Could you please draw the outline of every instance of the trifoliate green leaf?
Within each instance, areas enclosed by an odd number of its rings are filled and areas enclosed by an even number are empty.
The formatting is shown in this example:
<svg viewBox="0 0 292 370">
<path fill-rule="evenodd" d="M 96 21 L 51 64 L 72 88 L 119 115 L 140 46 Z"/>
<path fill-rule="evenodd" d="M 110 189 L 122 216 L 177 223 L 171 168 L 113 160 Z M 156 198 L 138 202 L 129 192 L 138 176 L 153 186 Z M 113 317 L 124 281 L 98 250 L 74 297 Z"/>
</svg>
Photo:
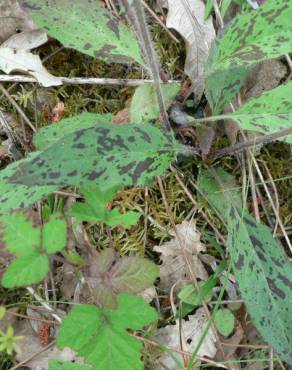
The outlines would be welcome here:
<svg viewBox="0 0 292 370">
<path fill-rule="evenodd" d="M 31 220 L 28 220 L 24 213 L 15 213 L 1 217 L 2 231 L 2 239 L 8 251 L 15 254 L 16 258 L 8 267 L 2 278 L 2 283 L 4 287 L 8 288 L 24 286 L 34 284 L 39 282 L 47 275 L 49 268 L 49 259 L 47 254 L 51 254 L 64 248 L 66 244 L 66 221 L 59 219 L 59 213 L 52 214 L 49 221 L 43 225 L 38 227 L 33 225 Z"/>
</svg>

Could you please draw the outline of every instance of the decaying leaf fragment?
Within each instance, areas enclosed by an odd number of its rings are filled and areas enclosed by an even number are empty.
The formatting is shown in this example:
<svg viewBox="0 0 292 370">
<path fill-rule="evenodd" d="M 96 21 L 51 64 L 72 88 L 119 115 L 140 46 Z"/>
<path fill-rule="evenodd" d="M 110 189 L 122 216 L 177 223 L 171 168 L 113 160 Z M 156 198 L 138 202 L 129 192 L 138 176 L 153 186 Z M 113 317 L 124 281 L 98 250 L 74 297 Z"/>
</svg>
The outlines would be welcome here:
<svg viewBox="0 0 292 370">
<path fill-rule="evenodd" d="M 204 89 L 203 69 L 208 57 L 211 44 L 216 36 L 215 30 L 211 18 L 204 20 L 204 12 L 205 6 L 202 0 L 168 0 L 168 4 L 167 27 L 175 29 L 184 39 L 186 43 L 186 49 L 187 53 L 184 70 L 186 74 L 190 77 L 194 85 L 194 93 L 197 101 L 199 101 Z"/>
<path fill-rule="evenodd" d="M 17 31 L 27 31 L 38 28 L 36 25 L 28 14 L 22 10 L 17 0 L 0 0 L 0 44 L 6 40 L 11 36 Z"/>
<path fill-rule="evenodd" d="M 175 348 L 181 351 L 180 340 L 180 332 L 183 347 L 182 350 L 192 353 L 198 344 L 203 334 L 208 322 L 206 315 L 203 308 L 199 308 L 194 315 L 190 315 L 187 321 L 183 319 L 181 321 L 181 327 L 180 329 L 178 319 L 175 325 L 169 325 L 158 330 L 157 338 L 165 345 L 171 348 Z M 203 343 L 198 352 L 198 356 L 207 356 L 211 358 L 215 356 L 217 351 L 215 343 L 216 343 L 216 338 L 214 332 L 211 327 L 210 327 Z M 163 354 L 157 361 L 155 369 L 161 369 L 159 364 L 163 364 L 168 369 L 173 370 L 177 370 L 177 365 L 168 354 Z"/>
<path fill-rule="evenodd" d="M 28 31 L 13 35 L 0 46 L 0 69 L 7 73 L 18 71 L 30 74 L 38 80 L 40 84 L 46 87 L 59 85 L 63 84 L 61 78 L 51 75 L 44 67 L 38 55 L 31 54 L 30 50 L 44 44 L 47 40 L 47 34 L 43 31 L 38 29 L 36 30 Z"/>
<path fill-rule="evenodd" d="M 160 259 L 162 260 L 162 264 L 160 267 L 160 287 L 164 290 L 168 291 L 174 284 L 176 290 L 185 285 L 186 285 L 189 279 L 183 254 L 179 241 L 175 234 L 174 229 L 169 232 L 174 238 L 160 246 L 155 246 L 154 251 L 161 253 Z M 198 278 L 203 280 L 207 280 L 208 274 L 198 256 L 199 253 L 206 251 L 205 247 L 200 241 L 200 234 L 197 232 L 194 220 L 189 222 L 185 221 L 180 224 L 175 226 L 179 235 L 179 238 L 183 245 L 193 268 L 193 270 Z"/>
</svg>

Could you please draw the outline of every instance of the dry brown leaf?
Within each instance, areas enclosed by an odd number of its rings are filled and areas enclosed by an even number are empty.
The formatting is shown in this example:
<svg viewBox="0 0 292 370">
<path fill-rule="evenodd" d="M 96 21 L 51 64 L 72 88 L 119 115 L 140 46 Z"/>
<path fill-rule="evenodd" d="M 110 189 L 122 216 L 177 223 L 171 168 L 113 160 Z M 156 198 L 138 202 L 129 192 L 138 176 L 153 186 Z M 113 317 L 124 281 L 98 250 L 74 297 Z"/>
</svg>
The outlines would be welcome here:
<svg viewBox="0 0 292 370">
<path fill-rule="evenodd" d="M 126 124 L 130 123 L 130 108 L 124 108 L 124 109 L 118 112 L 112 120 L 112 123 L 115 124 L 119 125 Z"/>
<path fill-rule="evenodd" d="M 173 230 L 169 232 L 174 238 L 160 246 L 155 246 L 154 251 L 161 253 L 160 259 L 163 261 L 160 267 L 160 288 L 168 292 L 175 284 L 175 291 L 189 282 L 185 260 L 183 256 L 182 250 Z M 185 221 L 176 226 L 178 234 L 188 256 L 194 272 L 199 279 L 207 280 L 208 274 L 198 256 L 199 253 L 206 251 L 206 247 L 200 242 L 200 234 L 197 232 L 194 220 L 189 222 Z"/>
<path fill-rule="evenodd" d="M 38 28 L 31 18 L 28 13 L 24 12 L 19 5 L 17 0 L 0 0 L 0 44 L 6 40 L 17 32 L 22 31 L 26 31 Z"/>
<path fill-rule="evenodd" d="M 48 123 L 53 124 L 58 122 L 64 117 L 65 111 L 65 106 L 63 102 L 62 101 L 58 101 L 57 103 L 52 106 L 49 107 L 46 113 Z"/>
<path fill-rule="evenodd" d="M 38 55 L 32 54 L 29 50 L 29 48 L 35 48 L 47 41 L 47 36 L 42 30 L 35 30 L 17 34 L 6 40 L 4 44 L 0 46 L 0 69 L 7 73 L 19 71 L 30 74 L 38 80 L 40 84 L 46 87 L 61 85 L 62 83 L 61 78 L 51 75 L 44 67 Z"/>
<path fill-rule="evenodd" d="M 204 90 L 204 76 L 203 78 L 204 66 L 208 57 L 210 47 L 212 42 L 216 36 L 215 30 L 211 18 L 204 20 L 204 12 L 205 6 L 202 0 L 168 0 L 168 12 L 166 24 L 168 28 L 173 28 L 183 37 L 186 43 L 186 50 L 187 54 L 185 64 L 184 71 L 191 79 L 194 85 L 194 91 L 196 104 L 199 102 Z"/>
<path fill-rule="evenodd" d="M 181 331 L 183 350 L 192 353 L 198 344 L 208 323 L 208 319 L 203 308 L 199 308 L 194 315 L 190 315 L 187 321 L 183 319 L 181 321 Z M 180 342 L 180 335 L 179 320 L 177 320 L 175 325 L 169 325 L 158 330 L 157 337 L 165 346 L 179 350 L 181 349 Z M 211 358 L 215 356 L 217 351 L 215 343 L 216 343 L 216 337 L 211 327 L 210 328 L 198 352 L 198 356 L 207 356 Z M 159 363 L 164 365 L 168 369 L 173 370 L 177 370 L 177 366 L 171 357 L 164 352 L 157 360 L 155 367 L 156 370 L 163 368 L 159 367 Z"/>
<path fill-rule="evenodd" d="M 274 88 L 278 86 L 282 80 L 287 74 L 287 68 L 285 64 L 278 60 L 271 60 L 260 63 L 254 67 L 248 77 L 244 86 L 241 91 L 242 103 L 253 97 L 259 96 L 266 91 Z"/>
</svg>

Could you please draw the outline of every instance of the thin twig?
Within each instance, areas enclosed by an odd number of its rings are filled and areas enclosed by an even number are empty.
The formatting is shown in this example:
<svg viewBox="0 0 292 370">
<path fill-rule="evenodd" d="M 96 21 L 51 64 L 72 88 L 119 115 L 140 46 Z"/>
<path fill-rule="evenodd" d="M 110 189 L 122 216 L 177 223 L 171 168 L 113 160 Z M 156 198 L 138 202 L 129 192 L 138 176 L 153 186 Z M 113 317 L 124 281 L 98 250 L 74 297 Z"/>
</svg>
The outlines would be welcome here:
<svg viewBox="0 0 292 370">
<path fill-rule="evenodd" d="M 24 360 L 19 363 L 8 370 L 14 370 L 18 369 L 37 356 L 42 353 L 46 351 L 54 345 L 55 345 L 56 341 L 57 340 L 54 340 L 51 342 L 46 346 L 39 351 L 35 353 L 28 357 Z"/>
<path fill-rule="evenodd" d="M 190 192 L 181 179 L 178 174 L 178 171 L 172 166 L 170 166 L 171 171 L 175 174 L 176 179 L 183 190 L 195 207 L 199 209 L 199 210 L 199 211 L 211 227 L 219 240 L 224 244 L 226 243 L 225 239 L 223 236 L 212 222 L 206 213 L 201 209 L 200 209 L 195 199 Z"/>
<path fill-rule="evenodd" d="M 221 15 L 220 10 L 218 5 L 217 0 L 213 0 L 213 6 L 216 17 L 216 19 L 221 30 L 222 29 L 224 28 L 224 22 Z"/>
<path fill-rule="evenodd" d="M 271 346 L 269 349 L 269 370 L 274 370 L 273 355 L 273 349 Z"/>
<path fill-rule="evenodd" d="M 166 130 L 170 130 L 170 125 L 161 86 L 161 82 L 164 77 L 158 63 L 158 59 L 155 51 L 153 45 L 148 28 L 146 23 L 143 9 L 140 0 L 120 0 L 124 6 L 126 10 L 127 15 L 131 22 L 139 40 L 141 48 L 143 52 L 145 60 L 151 76 L 154 82 L 154 85 L 157 98 L 157 102 L 159 107 L 161 119 L 163 123 Z"/>
<path fill-rule="evenodd" d="M 146 83 L 154 83 L 154 81 L 150 79 L 124 79 L 102 78 L 90 78 L 74 77 L 70 78 L 64 77 L 60 77 L 61 81 L 65 84 L 90 85 L 104 85 L 113 86 L 117 85 L 124 86 L 134 86 L 132 87 L 144 85 Z M 8 82 L 31 83 L 40 83 L 33 77 L 22 75 L 0 75 L 0 82 Z M 176 82 L 179 83 L 182 81 L 172 80 L 168 80 L 163 83 L 172 83 Z"/>
<path fill-rule="evenodd" d="M 247 159 L 248 163 L 249 177 L 251 192 L 252 196 L 254 213 L 256 221 L 259 222 L 260 222 L 260 216 L 259 211 L 257 198 L 255 184 L 254 176 L 253 171 L 252 163 L 250 158 L 249 155 Z"/>
<path fill-rule="evenodd" d="M 52 316 L 60 323 L 62 322 L 62 320 L 60 316 L 55 313 L 53 308 L 38 295 L 32 287 L 26 287 L 27 291 L 45 308 L 51 315 Z"/>
<path fill-rule="evenodd" d="M 22 314 L 7 310 L 6 313 L 6 314 L 22 318 L 29 320 L 38 321 L 50 324 L 59 325 L 60 323 L 56 321 L 44 319 L 45 318 L 34 317 L 27 315 Z"/>
<path fill-rule="evenodd" d="M 140 0 L 142 4 L 145 8 L 150 14 L 162 27 L 168 34 L 176 43 L 180 43 L 180 42 L 166 26 L 157 15 L 153 11 L 144 0 Z"/>
<path fill-rule="evenodd" d="M 200 362 L 201 361 L 208 363 L 217 367 L 228 369 L 228 367 L 219 362 L 214 361 L 208 358 L 203 357 L 198 355 L 197 358 Z M 154 341 L 147 338 L 132 334 L 132 336 L 141 341 L 157 347 L 159 347 L 161 348 L 160 344 Z M 180 350 L 176 348 L 168 346 L 166 346 L 164 347 L 173 352 L 190 357 L 192 356 L 192 353 L 186 351 Z"/>
<path fill-rule="evenodd" d="M 7 90 L 0 84 L 0 89 L 3 94 L 9 101 L 21 116 L 31 129 L 35 132 L 37 131 L 33 124 L 31 122 L 23 111 L 18 104 L 11 96 Z"/>
<path fill-rule="evenodd" d="M 279 198 L 277 188 L 274 182 L 273 178 L 269 169 L 266 163 L 264 162 L 262 162 L 263 165 L 270 181 L 274 193 L 275 201 L 275 205 L 278 215 L 280 211 Z M 276 221 L 274 227 L 273 236 L 275 237 L 277 231 L 278 225 L 278 220 L 276 217 Z"/>
<path fill-rule="evenodd" d="M 292 127 L 288 127 L 288 128 L 281 130 L 271 134 L 259 137 L 255 137 L 254 139 L 240 143 L 234 145 L 214 152 L 211 152 L 210 155 L 211 158 L 216 159 L 220 158 L 224 156 L 234 154 L 259 144 L 266 144 L 283 137 L 292 134 Z"/>
</svg>

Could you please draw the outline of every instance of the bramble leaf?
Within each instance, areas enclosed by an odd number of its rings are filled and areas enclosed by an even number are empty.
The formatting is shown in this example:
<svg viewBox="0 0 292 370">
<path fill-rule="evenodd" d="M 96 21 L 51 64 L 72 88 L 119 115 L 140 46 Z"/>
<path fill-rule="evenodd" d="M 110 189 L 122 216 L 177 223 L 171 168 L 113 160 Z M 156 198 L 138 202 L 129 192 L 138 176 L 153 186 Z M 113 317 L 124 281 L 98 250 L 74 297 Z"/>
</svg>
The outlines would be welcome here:
<svg viewBox="0 0 292 370">
<path fill-rule="evenodd" d="M 85 112 L 78 115 L 71 117 L 63 119 L 56 124 L 46 126 L 40 129 L 35 135 L 33 140 L 35 145 L 39 150 L 43 150 L 50 146 L 57 141 L 69 134 L 81 129 L 85 129 L 100 124 L 98 123 L 110 124 L 112 120 L 112 114 L 98 114 Z"/>
<path fill-rule="evenodd" d="M 129 370 L 129 363 L 132 370 L 140 370 L 144 367 L 140 359 L 142 346 L 141 342 L 132 337 L 126 330 L 129 329 L 141 329 L 158 318 L 156 311 L 144 302 L 142 298 L 121 294 L 118 298 L 118 308 L 115 310 L 105 308 L 101 310 L 95 306 L 87 305 L 83 305 L 75 306 L 69 313 L 62 323 L 57 343 L 61 349 L 68 346 L 78 352 L 80 356 L 83 356 L 88 363 L 94 366 L 98 365 L 99 370 L 117 369 L 122 370 Z"/>
<path fill-rule="evenodd" d="M 42 232 L 42 245 L 45 249 L 48 254 L 52 254 L 62 250 L 66 246 L 67 236 L 67 225 L 65 221 L 60 219 L 59 214 L 55 213 L 50 217 L 50 220 L 43 225 Z"/>
<path fill-rule="evenodd" d="M 40 229 L 33 227 L 32 221 L 26 218 L 26 216 L 22 213 L 18 212 L 7 215 L 1 219 L 4 228 L 2 233 L 4 234 L 2 238 L 5 244 L 8 251 L 18 256 L 23 256 L 31 253 L 40 245 L 40 241 L 41 237 Z"/>
<path fill-rule="evenodd" d="M 64 46 L 73 48 L 83 53 L 107 62 L 122 63 L 131 63 L 136 62 L 143 64 L 139 46 L 135 37 L 128 28 L 108 11 L 96 2 L 88 0 L 21 0 L 20 3 L 31 15 L 34 21 L 50 35 L 60 41 Z"/>
<path fill-rule="evenodd" d="M 124 292 L 130 294 L 137 294 L 148 288 L 153 284 L 159 273 L 159 267 L 152 262 L 144 258 L 137 256 L 128 256 L 118 257 L 112 248 L 107 248 L 97 254 L 95 259 L 93 257 L 89 267 L 84 273 L 84 277 L 94 295 L 96 302 L 101 306 L 105 307 L 115 308 L 117 304 L 117 294 Z"/>
<path fill-rule="evenodd" d="M 5 272 L 2 279 L 2 283 L 3 287 L 7 288 L 11 288 L 24 286 L 34 284 L 40 282 L 47 274 L 49 270 L 49 261 L 46 255 L 45 255 L 36 249 L 28 254 L 26 254 L 16 258 L 9 266 Z"/>
<path fill-rule="evenodd" d="M 34 227 L 31 221 L 27 219 L 25 214 L 21 213 L 15 213 L 1 217 L 1 223 L 3 226 L 3 234 L 2 238 L 8 251 L 15 254 L 16 258 L 8 267 L 5 272 L 2 279 L 2 285 L 7 288 L 19 287 L 37 283 L 41 281 L 46 275 L 49 269 L 49 259 L 45 251 L 49 254 L 59 251 L 65 247 L 66 243 L 66 222 L 60 219 L 57 213 L 51 215 L 51 219 L 40 228 Z"/>
<path fill-rule="evenodd" d="M 33 160 L 20 164 L 15 172 L 8 180 L 14 183 L 22 183 L 28 185 L 54 185 L 101 186 L 106 189 L 120 185 L 146 185 L 154 176 L 164 174 L 169 164 L 184 147 L 176 142 L 171 132 L 164 132 L 158 128 L 149 124 L 139 125 L 113 125 L 101 124 L 96 127 L 79 130 L 63 138 L 36 156 Z"/>
<path fill-rule="evenodd" d="M 75 202 L 69 211 L 69 214 L 74 217 L 81 222 L 87 221 L 88 222 L 102 222 L 110 226 L 124 225 L 125 227 L 133 225 L 137 223 L 140 216 L 137 212 L 128 212 L 124 214 L 120 213 L 118 209 L 116 208 L 109 210 L 108 203 L 113 199 L 116 189 L 111 189 L 103 191 L 96 187 L 94 188 L 87 188 L 80 191 L 84 194 L 85 199 L 85 203 Z"/>
<path fill-rule="evenodd" d="M 292 46 L 291 23 L 292 4 L 290 0 L 269 0 L 257 9 L 251 12 L 246 12 L 237 16 L 232 24 L 222 37 L 216 50 L 216 55 L 207 66 L 207 71 L 212 72 L 216 70 L 227 69 L 239 66 L 246 66 L 266 60 L 276 58 L 292 51 Z"/>
<path fill-rule="evenodd" d="M 145 84 L 136 88 L 135 92 L 132 99 L 130 111 L 131 119 L 135 124 L 147 122 L 151 120 L 156 120 L 159 115 L 159 108 L 156 95 L 155 89 L 153 84 Z M 178 93 L 180 89 L 179 83 L 171 83 L 169 84 L 161 84 L 161 88 L 163 95 L 165 103 L 166 109 L 170 106 L 171 102 Z"/>
</svg>

